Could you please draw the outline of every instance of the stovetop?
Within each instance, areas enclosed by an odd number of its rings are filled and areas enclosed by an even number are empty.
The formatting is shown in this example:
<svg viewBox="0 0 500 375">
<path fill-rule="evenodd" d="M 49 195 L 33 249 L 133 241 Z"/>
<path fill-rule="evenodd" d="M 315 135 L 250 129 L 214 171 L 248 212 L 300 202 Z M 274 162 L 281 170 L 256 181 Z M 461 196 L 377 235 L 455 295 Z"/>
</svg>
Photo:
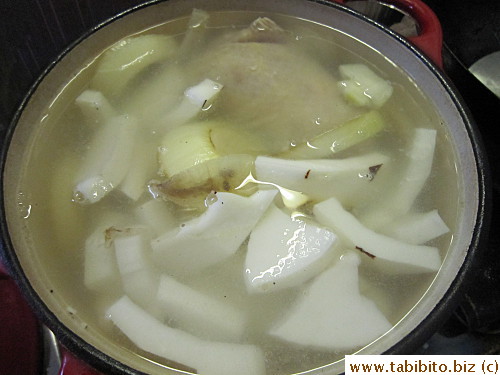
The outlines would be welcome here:
<svg viewBox="0 0 500 375">
<path fill-rule="evenodd" d="M 500 143 L 499 131 L 500 123 L 500 100 L 470 74 L 468 69 L 475 61 L 489 53 L 500 50 L 500 0 L 425 0 L 441 20 L 445 45 L 443 51 L 444 70 L 455 85 L 469 108 L 482 136 L 490 164 L 492 183 L 491 205 L 492 219 L 489 241 L 476 265 L 475 280 L 466 293 L 463 301 L 443 326 L 416 354 L 500 354 L 500 233 L 496 230 L 500 225 L 500 152 L 497 147 Z M 29 34 L 24 48 L 8 52 L 22 65 L 20 69 L 34 79 L 49 60 L 55 45 L 65 43 L 75 37 L 60 32 L 68 22 L 80 22 L 82 28 L 87 28 L 85 21 L 99 23 L 91 8 L 81 5 L 80 20 L 55 20 L 50 37 L 51 43 L 41 46 L 35 33 Z M 26 91 L 29 85 L 16 79 L 16 72 L 12 66 L 4 63 L 6 59 L 0 52 L 0 139 L 3 135 L 5 126 L 21 98 L 9 94 L 10 91 Z M 0 11 L 16 24 L 18 32 L 23 33 L 28 26 L 22 26 L 22 20 L 30 11 L 42 13 L 45 22 L 54 23 L 54 11 L 43 13 L 38 0 L 5 0 L 0 7 Z M 44 370 L 48 375 L 57 374 L 57 360 L 54 355 L 55 342 L 48 331 L 44 333 L 45 343 Z M 102 3 L 110 15 L 123 7 L 128 7 L 138 2 L 133 0 L 111 0 Z M 12 41 L 8 38 L 20 38 L 13 35 L 8 23 L 0 22 L 0 51 Z M 71 7 L 67 1 L 51 1 L 51 5 Z M 30 4 L 38 4 L 38 9 L 29 8 Z M 90 4 L 86 1 L 80 4 Z"/>
</svg>

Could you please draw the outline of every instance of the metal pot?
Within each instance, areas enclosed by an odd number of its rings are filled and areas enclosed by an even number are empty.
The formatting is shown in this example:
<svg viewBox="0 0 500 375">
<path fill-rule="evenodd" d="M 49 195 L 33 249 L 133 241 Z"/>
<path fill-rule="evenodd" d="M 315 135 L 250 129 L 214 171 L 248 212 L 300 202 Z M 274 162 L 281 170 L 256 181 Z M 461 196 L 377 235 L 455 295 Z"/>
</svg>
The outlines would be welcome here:
<svg viewBox="0 0 500 375">
<path fill-rule="evenodd" d="M 64 347 L 94 368 L 105 373 L 128 374 L 140 373 L 128 359 L 124 350 L 108 347 L 106 342 L 85 332 L 74 320 L 68 318 L 64 308 L 45 286 L 46 276 L 24 256 L 23 248 L 35 246 L 14 223 L 13 213 L 18 205 L 16 189 L 19 169 L 29 149 L 33 125 L 40 116 L 37 107 L 62 82 L 59 77 L 66 67 L 83 58 L 89 40 L 103 47 L 111 43 L 98 32 L 105 25 L 119 35 L 127 35 L 131 30 L 124 30 L 121 19 L 146 11 L 148 23 L 152 25 L 168 19 L 187 15 L 194 7 L 209 10 L 228 10 L 241 9 L 282 13 L 303 18 L 338 29 L 369 46 L 404 71 L 411 80 L 415 81 L 423 94 L 429 98 L 447 130 L 455 149 L 460 180 L 462 209 L 454 241 L 439 272 L 425 296 L 392 331 L 361 351 L 362 354 L 387 353 L 410 353 L 429 337 L 453 309 L 473 265 L 473 260 L 487 234 L 488 214 L 488 170 L 479 135 L 465 105 L 452 85 L 440 69 L 441 32 L 437 20 L 431 11 L 418 0 L 399 0 L 388 2 L 397 4 L 416 19 L 421 28 L 419 36 L 409 41 L 385 27 L 342 5 L 325 1 L 277 0 L 270 2 L 266 0 L 209 2 L 194 0 L 172 0 L 163 2 L 152 1 L 138 6 L 89 31 L 63 52 L 35 83 L 15 116 L 7 133 L 2 154 L 2 255 L 9 271 L 40 318 L 56 335 Z M 343 371 L 343 363 L 337 363 L 317 373 L 331 374 Z M 68 368 L 75 366 L 69 355 L 65 364 Z M 138 24 L 138 29 L 150 25 Z M 422 50 L 435 61 L 429 60 Z"/>
</svg>

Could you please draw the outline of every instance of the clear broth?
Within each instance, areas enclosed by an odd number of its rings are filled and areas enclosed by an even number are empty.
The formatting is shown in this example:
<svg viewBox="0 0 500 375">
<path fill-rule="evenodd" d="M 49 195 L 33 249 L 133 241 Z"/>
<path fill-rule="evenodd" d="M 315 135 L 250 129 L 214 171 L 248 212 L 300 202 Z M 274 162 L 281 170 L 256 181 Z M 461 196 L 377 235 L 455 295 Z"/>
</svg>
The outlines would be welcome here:
<svg viewBox="0 0 500 375">
<path fill-rule="evenodd" d="M 95 219 L 111 213 L 130 215 L 136 203 L 118 194 L 110 195 L 97 204 L 85 206 L 76 204 L 71 200 L 75 177 L 92 133 L 73 101 L 88 85 L 88 78 L 95 70 L 95 56 L 89 58 L 89 64 L 74 72 L 75 77 L 55 95 L 40 116 L 37 132 L 22 172 L 21 183 L 18 188 L 18 201 L 19 211 L 36 247 L 29 256 L 42 266 L 48 281 L 45 286 L 50 294 L 68 306 L 66 319 L 77 319 L 83 329 L 108 338 L 119 345 L 161 366 L 169 366 L 168 362 L 138 349 L 104 317 L 104 308 L 120 296 L 121 291 L 100 295 L 86 289 L 83 284 L 83 247 L 85 239 L 92 232 Z M 371 59 L 377 52 L 370 51 L 367 58 L 358 52 L 368 48 L 337 31 L 314 23 L 281 15 L 251 14 L 237 12 L 211 13 L 209 37 L 214 38 L 227 31 L 245 27 L 259 15 L 267 15 L 284 28 L 296 36 L 296 48 L 305 52 L 336 76 L 339 64 L 359 62 L 369 65 L 393 83 L 394 91 L 392 99 L 380 110 L 389 124 L 385 139 L 380 141 L 395 161 L 405 153 L 404 147 L 411 129 L 418 126 L 434 128 L 439 132 L 432 173 L 418 201 L 419 208 L 425 210 L 437 208 L 452 232 L 432 242 L 433 246 L 439 247 L 443 258 L 449 246 L 456 224 L 458 208 L 458 185 L 453 150 L 447 135 L 431 105 L 422 106 L 426 101 L 415 84 L 398 68 L 382 57 Z M 301 289 L 293 288 L 276 294 L 247 296 L 243 280 L 244 253 L 240 251 L 229 260 L 185 282 L 218 298 L 223 297 L 250 314 L 252 327 L 244 341 L 259 345 L 265 351 L 268 374 L 279 375 L 304 372 L 341 360 L 346 352 L 328 352 L 289 345 L 266 336 L 266 328 L 294 299 Z M 370 297 L 380 293 L 384 298 L 375 300 L 391 323 L 395 324 L 406 315 L 425 293 L 435 275 L 427 274 L 404 276 L 384 275 L 371 269 L 365 260 L 360 269 L 363 293 Z M 165 33 L 181 40 L 187 23 L 187 17 L 148 29 L 144 33 Z M 378 141 L 364 145 L 365 149 L 381 147 Z M 119 109 L 123 99 L 110 98 Z M 142 135 L 154 139 L 155 129 Z M 357 146 L 342 156 L 360 152 Z M 136 79 L 133 84 L 139 86 L 144 83 Z M 190 215 L 185 213 L 178 223 Z M 144 75 L 144 81 L 152 78 Z M 149 198 L 146 193 L 141 199 Z"/>
</svg>

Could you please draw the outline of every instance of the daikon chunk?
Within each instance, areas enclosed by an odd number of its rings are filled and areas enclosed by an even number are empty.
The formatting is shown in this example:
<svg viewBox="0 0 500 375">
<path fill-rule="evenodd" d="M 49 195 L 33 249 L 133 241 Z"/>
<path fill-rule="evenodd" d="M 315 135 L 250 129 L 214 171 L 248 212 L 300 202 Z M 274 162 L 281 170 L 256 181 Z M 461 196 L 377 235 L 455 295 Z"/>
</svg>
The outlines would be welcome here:
<svg viewBox="0 0 500 375">
<path fill-rule="evenodd" d="M 433 129 L 417 128 L 414 132 L 414 136 L 406 156 L 407 157 L 405 168 L 395 184 L 388 189 L 385 199 L 380 199 L 376 201 L 364 212 L 360 213 L 360 219 L 363 223 L 371 228 L 378 229 L 399 217 L 406 214 L 410 211 L 427 180 L 431 172 L 433 163 L 437 131 Z"/>
<path fill-rule="evenodd" d="M 449 228 L 440 216 L 437 210 L 431 210 L 431 211 L 423 213 L 408 214 L 390 223 L 384 228 L 382 232 L 387 235 L 394 238 L 407 243 L 420 245 L 425 243 L 449 232 Z"/>
<path fill-rule="evenodd" d="M 83 114 L 86 118 L 88 123 L 92 125 L 101 125 L 117 115 L 116 111 L 111 105 L 108 100 L 101 92 L 93 90 L 86 90 L 76 98 L 75 102 L 81 110 Z"/>
<path fill-rule="evenodd" d="M 380 188 L 377 177 L 380 170 L 386 168 L 390 160 L 387 156 L 377 153 L 371 153 L 365 155 L 342 159 L 308 160 L 293 160 L 262 156 L 257 157 L 255 162 L 256 178 L 261 181 L 271 182 L 288 189 L 301 192 L 313 199 L 322 200 L 334 196 L 348 206 L 359 204 L 364 200 L 371 199 Z"/>
<path fill-rule="evenodd" d="M 233 344 L 218 342 L 205 341 L 183 331 L 166 326 L 131 301 L 128 297 L 124 296 L 112 305 L 107 311 L 107 315 L 120 330 L 140 349 L 178 363 L 196 370 L 197 374 L 212 375 L 265 375 L 265 362 L 263 354 L 260 349 L 253 345 Z"/>
<path fill-rule="evenodd" d="M 120 211 L 107 211 L 92 223 L 93 229 L 85 241 L 84 252 L 85 261 L 84 266 L 84 284 L 89 288 L 100 293 L 104 293 L 109 296 L 111 294 L 116 296 L 123 293 L 122 287 L 121 276 L 119 271 L 114 248 L 113 243 L 115 236 L 115 228 L 125 226 L 129 221 L 127 215 Z"/>
<path fill-rule="evenodd" d="M 175 125 L 181 125 L 192 119 L 204 108 L 210 105 L 217 95 L 222 89 L 224 85 L 209 79 L 205 79 L 194 86 L 190 87 L 185 90 L 183 98 L 180 104 L 166 115 L 164 121 L 167 127 L 170 128 Z"/>
<path fill-rule="evenodd" d="M 127 116 L 119 116 L 111 119 L 98 130 L 90 144 L 81 169 L 78 175 L 76 187 L 74 189 L 74 201 L 85 204 L 97 202 L 118 186 L 122 181 L 126 175 L 129 169 L 130 162 L 132 158 L 137 127 L 136 121 Z"/>
<path fill-rule="evenodd" d="M 154 131 L 165 126 L 163 120 L 171 110 L 177 106 L 187 85 L 186 81 L 187 77 L 183 67 L 175 64 L 167 64 L 159 69 L 149 76 L 144 82 L 128 92 L 123 98 L 122 108 L 126 109 L 127 113 L 137 118 L 141 118 L 141 127 Z"/>
<path fill-rule="evenodd" d="M 172 211 L 171 204 L 160 199 L 150 199 L 136 208 L 135 213 L 141 222 L 143 224 L 151 228 L 156 236 L 176 227 L 176 220 Z"/>
<path fill-rule="evenodd" d="M 245 314 L 229 304 L 218 300 L 183 284 L 177 281 L 173 278 L 163 274 L 161 277 L 157 296 L 160 306 L 166 317 L 169 321 L 173 319 L 178 327 L 197 336 L 226 341 L 240 341 L 246 328 L 247 320 Z"/>
<path fill-rule="evenodd" d="M 441 267 L 441 258 L 439 254 L 439 250 L 435 247 L 408 244 L 375 232 L 362 225 L 354 215 L 344 209 L 337 199 L 331 197 L 330 199 L 315 205 L 313 209 L 316 220 L 323 225 L 332 229 L 337 234 L 353 246 L 373 256 L 375 262 L 386 261 L 397 264 L 397 272 L 404 273 L 435 272 Z"/>
<path fill-rule="evenodd" d="M 343 80 L 339 82 L 339 86 L 347 101 L 357 106 L 363 106 L 373 108 L 379 108 L 391 97 L 393 90 L 390 81 L 383 79 L 374 72 L 367 66 L 363 64 L 346 64 L 339 67 L 339 72 Z"/>
<path fill-rule="evenodd" d="M 159 310 L 157 305 L 156 294 L 159 283 L 159 272 L 154 268 L 150 258 L 150 249 L 149 242 L 146 235 L 142 232 L 120 235 L 114 237 L 114 245 L 118 266 L 122 279 L 123 288 L 127 296 L 141 307 L 153 313 L 157 314 Z"/>
<path fill-rule="evenodd" d="M 132 200 L 136 201 L 147 191 L 149 182 L 156 174 L 156 167 L 157 163 L 156 156 L 156 149 L 148 142 L 142 142 L 137 138 L 134 148 L 128 171 L 123 180 L 119 186 L 119 190 Z"/>
<path fill-rule="evenodd" d="M 102 227 L 98 227 L 85 241 L 84 255 L 85 259 L 84 268 L 84 283 L 87 288 L 96 291 L 101 291 L 106 289 L 113 288 L 120 284 L 120 277 L 113 247 L 106 239 L 106 230 Z"/>
<path fill-rule="evenodd" d="M 206 43 L 205 38 L 207 30 L 207 24 L 210 17 L 206 11 L 198 9 L 193 9 L 189 20 L 188 27 L 180 46 L 179 53 L 181 61 L 185 61 L 200 50 Z"/>
<path fill-rule="evenodd" d="M 272 187 L 277 188 L 281 196 L 284 206 L 292 210 L 296 209 L 310 201 L 310 197 L 309 197 L 301 192 L 285 188 L 277 184 L 270 182 L 261 181 L 254 178 L 251 173 L 241 182 L 241 184 L 235 189 L 240 191 L 245 188 L 251 188 L 252 184 L 263 186 Z"/>
<path fill-rule="evenodd" d="M 392 328 L 391 324 L 384 316 L 373 301 L 360 294 L 358 282 L 358 267 L 360 260 L 356 254 L 349 253 L 342 256 L 335 265 L 314 279 L 289 312 L 269 331 L 270 335 L 295 344 L 329 350 L 352 350 L 367 344 L 376 339 Z"/>
<path fill-rule="evenodd" d="M 251 233 L 245 263 L 245 277 L 247 288 L 251 293 L 258 292 L 270 292 L 285 288 L 299 285 L 315 276 L 327 267 L 333 255 L 333 246 L 337 238 L 332 232 L 285 213 L 278 208 L 272 205 Z"/>
<path fill-rule="evenodd" d="M 187 274 L 195 272 L 224 260 L 235 253 L 249 234 L 275 197 L 277 190 L 260 190 L 249 197 L 245 197 L 230 193 L 218 193 L 213 197 L 217 200 L 211 204 L 204 213 L 192 220 L 183 224 L 180 229 L 166 232 L 152 241 L 152 246 L 156 259 L 161 262 L 168 271 L 174 274 Z"/>
</svg>

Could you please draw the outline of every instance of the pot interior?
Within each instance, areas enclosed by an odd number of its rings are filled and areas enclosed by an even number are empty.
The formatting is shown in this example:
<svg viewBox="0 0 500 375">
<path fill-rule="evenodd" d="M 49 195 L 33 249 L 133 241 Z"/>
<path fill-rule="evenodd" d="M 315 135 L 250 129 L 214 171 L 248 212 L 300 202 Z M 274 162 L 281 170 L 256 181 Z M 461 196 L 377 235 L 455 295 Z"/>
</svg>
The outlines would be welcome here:
<svg viewBox="0 0 500 375">
<path fill-rule="evenodd" d="M 130 35 L 144 32 L 172 34 L 181 43 L 193 9 L 200 8 L 210 13 L 209 28 L 214 35 L 244 28 L 258 17 L 268 17 L 294 35 L 298 48 L 324 70 L 331 70 L 337 84 L 339 64 L 360 63 L 368 65 L 391 82 L 395 94 L 380 110 L 389 123 L 390 140 L 405 148 L 414 127 L 437 129 L 437 135 L 433 169 L 419 199 L 422 211 L 437 209 L 450 231 L 428 244 L 439 248 L 442 261 L 439 271 L 399 275 L 400 267 L 382 276 L 369 268 L 372 258 L 361 252 L 361 291 L 372 298 L 394 327 L 385 335 L 347 350 L 307 350 L 307 361 L 301 357 L 294 362 L 289 359 L 304 351 L 301 346 L 288 346 L 275 339 L 262 342 L 269 374 L 296 373 L 317 369 L 312 373 L 331 374 L 343 371 L 342 356 L 355 352 L 369 354 L 386 352 L 411 333 L 436 309 L 457 276 L 466 257 L 473 238 L 480 195 L 474 150 L 467 129 L 470 125 L 454 95 L 441 75 L 416 51 L 399 38 L 360 16 L 339 6 L 302 1 L 258 1 L 237 1 L 211 2 L 169 1 L 140 8 L 93 32 L 67 53 L 46 75 L 29 97 L 12 135 L 3 173 L 5 216 L 13 251 L 8 255 L 28 293 L 32 295 L 50 327 L 61 333 L 63 342 L 83 354 L 91 354 L 91 363 L 105 370 L 112 358 L 133 369 L 147 373 L 164 373 L 165 369 L 176 365 L 145 350 L 140 350 L 108 320 L 103 312 L 122 292 L 99 293 L 84 287 L 84 253 L 85 241 L 103 217 L 131 210 L 132 204 L 123 196 L 106 197 L 97 208 L 78 204 L 72 194 L 77 173 L 93 134 L 74 101 L 89 85 L 98 68 L 96 60 L 109 46 Z M 273 317 L 274 299 L 289 298 L 293 293 L 271 294 L 255 300 L 254 307 L 229 288 L 235 303 L 251 314 Z M 212 275 L 192 282 L 198 288 L 209 280 L 224 292 L 229 279 Z M 201 77 L 211 66 L 192 67 L 192 76 Z M 391 161 L 397 163 L 406 153 L 395 148 Z M 282 372 L 276 369 L 284 365 L 278 358 L 293 365 Z M 237 267 L 243 256 L 225 263 Z M 303 98 L 308 103 L 319 102 L 325 98 Z M 193 86 L 197 80 L 188 78 L 185 88 Z M 256 322 L 261 329 L 270 323 Z M 241 284 L 242 272 L 235 279 Z M 243 342 L 252 341 L 251 333 Z M 390 186 L 400 183 L 396 180 Z"/>
</svg>

